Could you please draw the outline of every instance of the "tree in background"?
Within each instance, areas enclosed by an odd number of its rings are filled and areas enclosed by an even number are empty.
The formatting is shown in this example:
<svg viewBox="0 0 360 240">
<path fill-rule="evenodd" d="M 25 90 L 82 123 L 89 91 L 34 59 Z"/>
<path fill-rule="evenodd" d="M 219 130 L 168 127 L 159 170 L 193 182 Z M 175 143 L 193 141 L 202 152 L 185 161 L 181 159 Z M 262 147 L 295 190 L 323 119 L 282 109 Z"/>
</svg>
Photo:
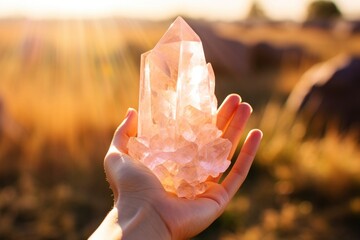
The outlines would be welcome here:
<svg viewBox="0 0 360 240">
<path fill-rule="evenodd" d="M 343 15 L 335 3 L 331 1 L 320 0 L 316 0 L 311 3 L 308 7 L 307 12 L 307 20 L 310 21 L 316 21 L 331 20 L 339 18 Z"/>
<path fill-rule="evenodd" d="M 252 1 L 252 4 L 246 18 L 248 20 L 267 20 L 267 17 L 261 5 L 259 4 L 257 0 L 253 0 L 255 1 Z"/>
</svg>

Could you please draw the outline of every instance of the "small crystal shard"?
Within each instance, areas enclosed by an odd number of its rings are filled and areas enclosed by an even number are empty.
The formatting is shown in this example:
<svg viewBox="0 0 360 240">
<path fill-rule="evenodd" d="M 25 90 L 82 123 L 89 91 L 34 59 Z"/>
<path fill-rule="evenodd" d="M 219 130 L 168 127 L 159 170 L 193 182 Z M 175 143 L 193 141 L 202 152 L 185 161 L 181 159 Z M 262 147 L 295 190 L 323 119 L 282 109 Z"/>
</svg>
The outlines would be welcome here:
<svg viewBox="0 0 360 240">
<path fill-rule="evenodd" d="M 176 193 L 180 197 L 193 198 L 206 190 L 206 180 L 210 177 L 216 177 L 227 169 L 230 163 L 227 158 L 231 148 L 231 141 L 221 138 L 222 132 L 216 126 L 217 99 L 214 93 L 215 85 L 215 78 L 211 65 L 206 63 L 202 45 L 200 38 L 182 18 L 178 17 L 153 49 L 141 55 L 141 66 L 138 133 L 137 137 L 130 138 L 128 145 L 129 155 L 142 162 L 153 171 L 167 191 Z"/>
</svg>

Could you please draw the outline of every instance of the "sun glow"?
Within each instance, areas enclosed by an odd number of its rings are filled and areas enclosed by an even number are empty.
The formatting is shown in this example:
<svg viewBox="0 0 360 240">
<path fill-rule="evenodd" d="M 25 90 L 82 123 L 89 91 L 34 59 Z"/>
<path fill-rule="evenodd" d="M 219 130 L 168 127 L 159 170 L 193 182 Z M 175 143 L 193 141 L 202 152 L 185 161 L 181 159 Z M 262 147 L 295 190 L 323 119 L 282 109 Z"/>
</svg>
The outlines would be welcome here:
<svg viewBox="0 0 360 240">
<path fill-rule="evenodd" d="M 214 0 L 210 1 L 206 0 L 151 0 L 153 1 L 145 0 L 79 0 L 75 1 L 69 0 L 56 1 L 40 0 L 14 0 L 10 1 L 4 0 L 0 0 L 0 16 L 22 16 L 38 18 L 72 18 L 121 16 L 135 18 L 156 19 L 163 19 L 180 15 L 198 18 L 217 20 L 238 20 L 244 18 L 247 14 L 251 5 L 255 0 Z M 275 19 L 283 19 L 302 20 L 305 15 L 307 5 L 314 0 L 277 0 L 271 1 L 261 0 L 257 0 L 269 17 Z M 347 17 L 355 18 L 359 17 L 360 9 L 360 1 L 346 0 L 333 0 Z"/>
<path fill-rule="evenodd" d="M 24 15 L 34 17 L 72 17 L 77 16 L 81 17 L 94 16 L 98 16 L 110 14 L 113 8 L 114 1 L 106 1 L 84 0 L 71 1 L 71 0 L 56 1 L 38 0 L 26 1 L 20 2 L 16 0 L 11 2 L 5 3 L 1 3 L 3 10 L 7 9 L 19 15 Z"/>
<path fill-rule="evenodd" d="M 178 11 L 178 1 L 167 1 L 157 0 L 149 1 L 143 0 L 127 1 L 105 0 L 101 1 L 93 0 L 79 0 L 75 1 L 69 0 L 56 1 L 40 0 L 25 1 L 17 0 L 3 2 L 0 0 L 0 15 L 14 15 L 27 16 L 37 18 L 74 18 L 99 17 L 119 15 L 129 17 L 160 18 L 172 16 Z"/>
</svg>

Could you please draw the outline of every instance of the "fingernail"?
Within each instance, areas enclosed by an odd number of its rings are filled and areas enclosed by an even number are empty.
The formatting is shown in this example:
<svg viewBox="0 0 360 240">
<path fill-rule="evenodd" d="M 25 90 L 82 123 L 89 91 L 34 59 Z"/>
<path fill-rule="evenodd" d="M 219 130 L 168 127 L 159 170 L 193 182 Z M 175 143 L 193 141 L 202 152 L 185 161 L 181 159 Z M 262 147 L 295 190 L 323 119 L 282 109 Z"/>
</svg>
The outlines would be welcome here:
<svg viewBox="0 0 360 240">
<path fill-rule="evenodd" d="M 125 118 L 128 118 L 131 112 L 131 109 L 129 107 L 126 113 Z"/>
<path fill-rule="evenodd" d="M 253 108 L 252 107 L 249 103 L 245 102 L 241 103 L 244 104 L 248 105 L 248 107 L 250 108 L 250 112 L 251 114 L 253 112 Z"/>
</svg>

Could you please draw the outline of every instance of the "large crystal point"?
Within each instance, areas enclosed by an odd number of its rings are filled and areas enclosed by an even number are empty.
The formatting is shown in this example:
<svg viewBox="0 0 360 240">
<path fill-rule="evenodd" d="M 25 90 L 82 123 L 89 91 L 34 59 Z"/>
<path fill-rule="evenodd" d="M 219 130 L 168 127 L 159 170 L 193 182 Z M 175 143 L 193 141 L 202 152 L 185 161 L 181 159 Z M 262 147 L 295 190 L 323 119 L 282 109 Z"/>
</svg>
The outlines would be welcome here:
<svg viewBox="0 0 360 240">
<path fill-rule="evenodd" d="M 141 55 L 141 65 L 138 134 L 138 136 L 130 139 L 128 145 L 129 155 L 142 162 L 153 171 L 160 180 L 166 190 L 175 193 L 180 197 L 193 198 L 198 194 L 203 193 L 206 189 L 205 181 L 210 177 L 216 177 L 227 169 L 230 163 L 227 158 L 231 148 L 231 141 L 221 138 L 222 132 L 216 126 L 217 99 L 214 93 L 215 79 L 211 65 L 206 63 L 201 41 L 198 36 L 182 18 L 178 17 L 153 49 Z"/>
</svg>

